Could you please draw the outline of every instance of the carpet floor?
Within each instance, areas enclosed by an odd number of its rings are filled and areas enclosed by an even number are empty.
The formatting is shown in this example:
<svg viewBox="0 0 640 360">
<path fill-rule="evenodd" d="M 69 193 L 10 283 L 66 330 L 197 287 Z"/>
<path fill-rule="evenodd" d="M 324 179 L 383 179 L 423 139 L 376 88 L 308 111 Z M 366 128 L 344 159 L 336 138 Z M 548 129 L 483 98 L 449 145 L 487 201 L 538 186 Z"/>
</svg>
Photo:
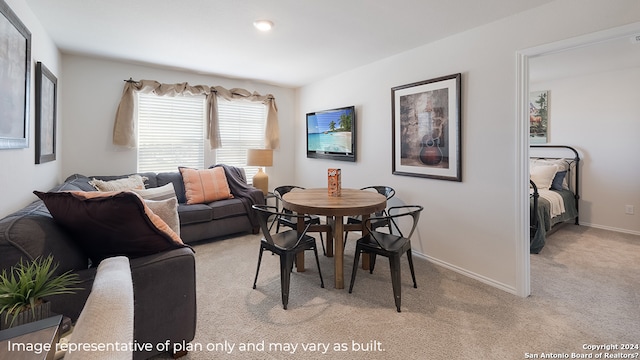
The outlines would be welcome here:
<svg viewBox="0 0 640 360">
<path fill-rule="evenodd" d="M 640 237 L 592 228 L 569 225 L 550 236 L 542 253 L 531 256 L 532 296 L 520 298 L 414 256 L 418 289 L 413 289 L 406 258 L 402 262 L 402 313 L 395 311 L 388 262 L 379 257 L 373 275 L 360 268 L 352 295 L 345 289 L 334 289 L 333 259 L 320 256 L 322 274 L 325 280 L 325 288 L 321 288 L 312 252 L 306 254 L 306 272 L 292 272 L 288 311 L 282 309 L 278 256 L 264 255 L 256 290 L 252 288 L 257 262 L 260 235 L 248 235 L 196 245 L 198 320 L 196 336 L 185 360 L 218 359 L 514 359 L 541 358 L 639 358 L 640 328 Z M 345 279 L 347 288 L 350 279 L 356 233 L 351 233 L 345 252 Z M 155 359 L 170 358 L 162 354 Z"/>
</svg>

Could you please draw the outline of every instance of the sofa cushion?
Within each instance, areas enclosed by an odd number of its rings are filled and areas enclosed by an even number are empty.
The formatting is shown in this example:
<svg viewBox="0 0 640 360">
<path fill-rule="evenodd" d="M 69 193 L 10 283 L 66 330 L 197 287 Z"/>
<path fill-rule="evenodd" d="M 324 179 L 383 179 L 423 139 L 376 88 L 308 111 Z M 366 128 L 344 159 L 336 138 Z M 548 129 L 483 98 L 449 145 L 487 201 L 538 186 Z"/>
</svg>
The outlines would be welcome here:
<svg viewBox="0 0 640 360">
<path fill-rule="evenodd" d="M 210 206 L 203 204 L 178 204 L 178 212 L 181 225 L 185 225 L 197 223 L 208 222 L 213 220 L 213 212 Z"/>
<path fill-rule="evenodd" d="M 235 199 L 231 199 L 221 200 L 209 203 L 208 205 L 211 209 L 212 213 L 212 219 L 215 220 L 231 217 L 245 215 L 247 214 L 247 210 L 245 206 L 240 199 Z"/>
<path fill-rule="evenodd" d="M 178 204 L 178 212 L 181 225 L 185 225 L 205 222 L 238 216 L 246 215 L 246 208 L 240 199 L 233 198 L 233 199 L 218 200 L 207 204 Z"/>
<path fill-rule="evenodd" d="M 85 268 L 89 266 L 88 258 L 73 242 L 68 232 L 53 219 L 43 202 L 38 200 L 18 211 L 0 220 L 0 269 L 7 269 L 16 264 L 21 260 L 33 260 L 39 256 L 53 255 L 54 263 L 60 264 L 54 274 L 58 275 L 66 271 Z"/>
<path fill-rule="evenodd" d="M 108 257 L 123 255 L 134 258 L 148 255 L 185 246 L 175 232 L 146 206 L 144 202 L 137 194 L 130 192 L 53 192 L 45 193 L 34 191 L 34 193 L 44 201 L 55 220 L 70 232 L 74 241 L 83 249 L 95 264 Z"/>
<path fill-rule="evenodd" d="M 225 174 L 224 169 L 219 167 L 215 168 L 198 170 L 184 167 L 180 167 L 179 170 L 182 175 L 185 186 L 185 193 L 188 204 L 193 204 L 206 203 L 218 200 L 227 199 L 232 197 L 228 183 Z"/>
</svg>

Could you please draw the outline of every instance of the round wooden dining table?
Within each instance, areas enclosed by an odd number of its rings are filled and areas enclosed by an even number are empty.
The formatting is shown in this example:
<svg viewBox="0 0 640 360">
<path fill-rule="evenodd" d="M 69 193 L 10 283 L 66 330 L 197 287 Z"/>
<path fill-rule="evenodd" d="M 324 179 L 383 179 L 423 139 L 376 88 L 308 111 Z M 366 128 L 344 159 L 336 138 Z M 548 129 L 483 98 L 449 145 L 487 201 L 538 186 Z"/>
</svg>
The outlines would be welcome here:
<svg viewBox="0 0 640 360">
<path fill-rule="evenodd" d="M 383 210 L 386 206 L 386 197 L 378 193 L 364 190 L 346 188 L 341 190 L 341 196 L 329 196 L 328 188 L 312 188 L 310 189 L 296 189 L 285 194 L 282 199 L 284 208 L 302 214 L 327 216 L 327 225 L 311 225 L 308 231 L 320 231 L 327 230 L 327 255 L 331 256 L 332 248 L 335 248 L 334 262 L 335 266 L 335 288 L 340 289 L 344 288 L 344 230 L 362 231 L 365 235 L 364 221 L 373 213 Z M 344 216 L 362 216 L 362 224 L 344 224 Z M 304 255 L 302 254 L 296 258 L 296 266 L 298 271 L 304 271 Z M 304 221 L 300 219 L 298 225 L 298 231 L 302 231 L 304 227 Z"/>
</svg>

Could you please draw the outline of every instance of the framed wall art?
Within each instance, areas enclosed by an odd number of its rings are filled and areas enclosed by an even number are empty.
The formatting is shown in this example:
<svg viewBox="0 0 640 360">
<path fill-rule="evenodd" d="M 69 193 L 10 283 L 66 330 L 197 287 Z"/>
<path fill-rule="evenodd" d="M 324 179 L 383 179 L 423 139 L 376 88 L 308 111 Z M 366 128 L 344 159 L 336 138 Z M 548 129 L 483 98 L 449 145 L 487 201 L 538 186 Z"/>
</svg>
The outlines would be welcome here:
<svg viewBox="0 0 640 360">
<path fill-rule="evenodd" d="M 412 176 L 454 181 L 462 181 L 461 170 L 461 73 L 441 77 L 392 88 L 392 173 L 396 175 Z"/>
<path fill-rule="evenodd" d="M 38 164 L 55 160 L 57 104 L 57 79 L 41 62 L 37 62 L 36 67 L 36 101 L 35 105 L 36 113 L 36 141 L 35 145 L 36 155 L 35 163 Z"/>
<path fill-rule="evenodd" d="M 0 149 L 28 148 L 29 115 L 30 76 L 31 60 L 31 33 L 18 18 L 16 15 L 4 1 L 0 0 L 0 52 Z"/>
<path fill-rule="evenodd" d="M 549 91 L 535 91 L 530 93 L 529 107 L 530 117 L 530 144 L 543 144 L 548 142 L 549 131 L 548 107 Z"/>
</svg>

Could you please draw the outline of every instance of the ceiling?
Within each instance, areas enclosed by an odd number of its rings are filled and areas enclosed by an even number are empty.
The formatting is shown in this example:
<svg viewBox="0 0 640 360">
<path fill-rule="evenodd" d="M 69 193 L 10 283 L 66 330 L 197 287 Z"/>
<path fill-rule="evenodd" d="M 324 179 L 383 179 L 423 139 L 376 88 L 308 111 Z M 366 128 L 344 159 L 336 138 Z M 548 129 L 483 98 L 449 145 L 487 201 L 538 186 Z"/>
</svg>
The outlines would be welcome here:
<svg viewBox="0 0 640 360">
<path fill-rule="evenodd" d="M 548 0 L 318 0 L 134 0 L 25 0 L 62 52 L 115 59 L 140 64 L 158 66 L 226 77 L 250 79 L 286 87 L 298 87 L 500 19 L 552 1 Z M 276 23 L 272 31 L 265 33 L 258 32 L 252 25 L 256 19 L 268 19 Z"/>
</svg>

